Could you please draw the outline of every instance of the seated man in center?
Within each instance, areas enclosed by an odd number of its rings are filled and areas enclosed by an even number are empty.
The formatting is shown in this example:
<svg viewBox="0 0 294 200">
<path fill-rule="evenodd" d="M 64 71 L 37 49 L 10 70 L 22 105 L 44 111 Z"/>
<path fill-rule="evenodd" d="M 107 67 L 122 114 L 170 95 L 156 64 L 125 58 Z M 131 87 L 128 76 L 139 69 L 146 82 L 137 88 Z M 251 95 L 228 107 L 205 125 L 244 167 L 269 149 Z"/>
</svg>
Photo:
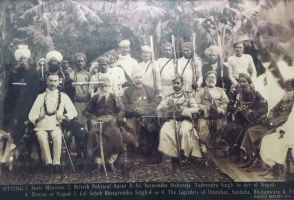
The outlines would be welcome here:
<svg viewBox="0 0 294 200">
<path fill-rule="evenodd" d="M 171 157 L 175 158 L 179 158 L 182 163 L 186 162 L 188 157 L 191 155 L 194 157 L 201 157 L 198 138 L 196 131 L 193 128 L 193 123 L 192 114 L 197 113 L 197 105 L 195 100 L 190 93 L 184 91 L 183 88 L 184 84 L 183 77 L 176 74 L 172 82 L 174 93 L 167 95 L 161 102 L 158 106 L 156 110 L 159 117 L 166 115 L 168 119 L 163 125 L 160 131 L 160 135 L 159 144 L 158 150 L 163 153 L 162 165 L 166 165 L 171 162 Z"/>
<path fill-rule="evenodd" d="M 217 80 L 216 72 L 211 70 L 205 74 L 205 80 L 206 86 L 196 93 L 196 103 L 198 104 L 199 108 L 200 115 L 198 121 L 197 130 L 199 134 L 201 145 L 202 152 L 206 154 L 208 152 L 206 147 L 210 147 L 213 145 L 211 139 L 213 136 L 210 134 L 214 134 L 209 130 L 212 128 L 216 128 L 214 135 L 214 141 L 217 143 L 220 141 L 221 132 L 227 124 L 226 115 L 227 106 L 229 102 L 229 100 L 223 88 L 215 87 Z"/>
<path fill-rule="evenodd" d="M 106 77 L 102 77 L 99 81 L 98 89 L 98 93 L 93 96 L 86 105 L 86 107 L 83 114 L 87 119 L 91 121 L 90 135 L 88 140 L 87 149 L 88 154 L 90 157 L 94 157 L 94 161 L 98 166 L 98 173 L 103 163 L 102 156 L 104 153 L 105 162 L 110 165 L 112 171 L 116 171 L 114 163 L 117 159 L 119 154 L 123 153 L 125 149 L 122 133 L 118 127 L 118 123 L 123 119 L 125 111 L 124 107 L 119 97 L 109 92 L 110 86 L 110 80 Z M 102 141 L 100 141 L 100 129 L 99 122 L 103 122 L 102 129 Z M 103 149 L 101 148 L 103 145 Z"/>
<path fill-rule="evenodd" d="M 132 79 L 135 84 L 126 89 L 124 94 L 122 100 L 124 104 L 126 111 L 127 124 L 139 133 L 140 131 L 141 138 L 146 136 L 146 142 L 142 142 L 140 145 L 143 152 L 149 154 L 151 153 L 156 141 L 157 135 L 155 135 L 156 132 L 154 123 L 158 123 L 157 122 L 154 117 L 156 108 L 160 101 L 155 89 L 143 83 L 144 78 L 145 74 L 143 70 L 137 70 L 132 73 Z M 141 145 L 142 143 L 146 144 L 148 145 Z"/>
</svg>

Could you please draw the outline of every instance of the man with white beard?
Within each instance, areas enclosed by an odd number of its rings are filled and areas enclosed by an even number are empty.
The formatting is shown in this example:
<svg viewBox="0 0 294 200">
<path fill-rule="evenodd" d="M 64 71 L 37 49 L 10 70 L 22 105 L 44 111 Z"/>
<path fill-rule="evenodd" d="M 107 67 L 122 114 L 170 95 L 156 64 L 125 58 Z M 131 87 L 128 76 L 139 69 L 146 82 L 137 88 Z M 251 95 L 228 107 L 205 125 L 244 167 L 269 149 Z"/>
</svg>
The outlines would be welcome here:
<svg viewBox="0 0 294 200">
<path fill-rule="evenodd" d="M 216 87 L 217 77 L 217 73 L 211 70 L 205 74 L 205 78 L 206 86 L 200 89 L 201 90 L 195 94 L 196 102 L 198 105 L 198 114 L 200 111 L 201 115 L 199 117 L 198 122 L 197 131 L 199 135 L 201 143 L 201 148 L 204 154 L 206 154 L 207 150 L 206 146 L 211 147 L 213 144 L 211 140 L 212 136 L 210 130 L 215 125 L 214 141 L 219 144 L 220 140 L 222 131 L 227 124 L 226 115 L 227 107 L 229 100 L 223 88 Z"/>
<path fill-rule="evenodd" d="M 173 61 L 173 54 L 174 48 L 173 50 L 172 44 L 167 42 L 163 46 L 164 56 L 163 58 L 159 58 L 157 62 L 159 63 L 160 68 L 159 75 L 160 73 L 161 83 L 161 94 L 163 98 L 167 95 L 168 95 L 174 92 L 173 89 L 172 84 L 172 80 L 176 73 L 177 75 L 179 71 L 175 71 L 175 65 Z"/>
<path fill-rule="evenodd" d="M 102 147 L 100 143 L 103 142 L 103 151 L 105 162 L 109 164 L 112 171 L 116 171 L 114 164 L 118 157 L 125 149 L 122 133 L 119 127 L 118 128 L 118 123 L 123 120 L 125 109 L 120 98 L 113 94 L 109 92 L 110 84 L 110 80 L 106 77 L 102 77 L 99 81 L 98 89 L 98 93 L 93 96 L 87 104 L 83 114 L 91 123 L 90 135 L 88 141 L 87 148 L 88 156 L 93 157 L 95 162 L 98 167 L 98 173 L 103 163 L 101 149 Z M 99 122 L 103 122 L 103 127 L 102 134 L 100 131 Z M 100 141 L 100 133 L 102 136 L 102 141 Z"/>
</svg>

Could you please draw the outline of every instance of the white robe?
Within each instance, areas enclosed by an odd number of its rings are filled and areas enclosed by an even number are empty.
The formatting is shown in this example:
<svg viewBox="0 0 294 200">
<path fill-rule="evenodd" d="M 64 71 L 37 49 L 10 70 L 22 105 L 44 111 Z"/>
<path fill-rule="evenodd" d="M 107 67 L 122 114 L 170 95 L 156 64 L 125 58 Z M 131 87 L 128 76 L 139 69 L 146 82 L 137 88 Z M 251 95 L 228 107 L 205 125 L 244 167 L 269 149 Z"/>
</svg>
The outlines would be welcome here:
<svg viewBox="0 0 294 200">
<path fill-rule="evenodd" d="M 146 63 L 144 62 L 139 63 L 137 69 L 133 70 L 135 71 L 138 70 L 143 71 L 143 72 L 145 75 L 143 80 L 144 84 L 145 84 L 153 88 L 154 88 L 154 74 L 155 72 L 156 80 L 156 85 L 157 89 L 161 90 L 161 85 L 160 72 L 160 68 L 158 62 L 154 61 L 154 63 L 150 63 L 150 61 Z"/>
<path fill-rule="evenodd" d="M 126 72 L 129 77 L 131 77 L 131 75 L 134 69 L 137 68 L 138 62 L 134 59 L 129 55 L 129 54 L 125 56 L 119 55 L 119 59 L 118 60 L 117 65 L 121 65 L 122 67 Z"/>
<path fill-rule="evenodd" d="M 117 87 L 117 92 L 118 96 L 123 96 L 124 92 L 123 87 L 122 89 L 122 85 L 126 82 L 125 73 L 124 75 L 124 70 L 122 68 L 115 66 L 114 67 L 110 67 L 108 70 L 109 73 L 113 76 L 115 81 L 116 81 Z"/>
<path fill-rule="evenodd" d="M 170 60 L 170 58 L 159 58 L 157 62 L 159 63 L 160 68 L 159 75 L 160 73 L 161 83 L 161 93 L 163 98 L 167 95 L 168 95 L 174 92 L 172 85 L 172 79 L 173 79 L 175 75 L 173 59 Z M 168 61 L 168 64 L 166 64 L 167 63 Z M 165 67 L 165 63 L 166 65 Z"/>
</svg>

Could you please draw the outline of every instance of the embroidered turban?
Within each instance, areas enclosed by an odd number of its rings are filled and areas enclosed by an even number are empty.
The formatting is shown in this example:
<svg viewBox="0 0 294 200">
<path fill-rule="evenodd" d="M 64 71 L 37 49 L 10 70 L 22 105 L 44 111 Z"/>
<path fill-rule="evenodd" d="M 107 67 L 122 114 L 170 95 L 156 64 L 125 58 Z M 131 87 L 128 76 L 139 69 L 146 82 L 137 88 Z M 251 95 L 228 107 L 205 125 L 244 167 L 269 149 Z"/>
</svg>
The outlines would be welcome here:
<svg viewBox="0 0 294 200">
<path fill-rule="evenodd" d="M 165 47 L 169 47 L 173 48 L 172 44 L 168 42 L 164 43 L 166 44 L 163 44 L 164 49 Z"/>
<path fill-rule="evenodd" d="M 123 40 L 119 43 L 119 47 L 126 46 L 130 46 L 130 41 L 128 40 Z"/>
<path fill-rule="evenodd" d="M 103 57 L 98 58 L 98 63 L 101 64 L 106 64 L 104 63 L 109 64 L 109 59 L 107 57 L 101 56 Z"/>
<path fill-rule="evenodd" d="M 213 53 L 218 54 L 216 55 L 220 56 L 220 48 L 217 46 L 210 46 L 210 47 L 206 49 L 204 53 L 207 58 L 209 58 L 210 54 Z"/>
<path fill-rule="evenodd" d="M 131 77 L 132 80 L 136 78 L 137 77 L 142 76 L 144 79 L 145 75 L 144 70 L 138 69 L 136 69 L 132 72 Z"/>
<path fill-rule="evenodd" d="M 183 44 L 183 48 L 186 48 L 191 50 L 192 52 L 193 50 L 193 44 L 190 42 L 186 42 Z"/>
<path fill-rule="evenodd" d="M 178 79 L 180 79 L 182 83 L 183 81 L 183 76 L 179 75 L 180 74 L 175 74 L 173 78 L 172 77 L 172 82 L 173 82 Z"/>
<path fill-rule="evenodd" d="M 110 51 L 108 54 L 108 56 L 111 55 L 117 59 L 118 61 L 119 57 L 119 54 L 115 51 Z"/>
<path fill-rule="evenodd" d="M 31 56 L 31 51 L 29 50 L 27 45 L 19 45 L 19 50 L 18 48 L 15 52 L 15 58 L 18 62 L 19 61 L 21 57 L 30 58 Z"/>
<path fill-rule="evenodd" d="M 153 50 L 148 46 L 143 46 L 141 47 L 142 51 L 152 52 L 151 51 Z"/>
<path fill-rule="evenodd" d="M 47 53 L 46 58 L 47 63 L 49 63 L 49 61 L 53 58 L 54 58 L 59 62 L 61 62 L 63 59 L 63 57 L 61 53 L 57 51 L 49 51 L 51 52 Z"/>
<path fill-rule="evenodd" d="M 85 54 L 83 53 L 76 53 L 74 58 L 75 58 L 76 61 L 77 57 L 83 57 L 86 62 L 87 58 Z"/>
<path fill-rule="evenodd" d="M 210 70 L 207 72 L 206 73 L 204 76 L 206 81 L 207 76 L 211 74 L 215 74 L 216 77 L 217 75 L 217 74 L 214 70 Z"/>
<path fill-rule="evenodd" d="M 252 82 L 252 80 L 250 76 L 244 73 L 240 73 L 239 76 L 239 80 L 241 78 L 245 78 L 248 82 L 250 85 Z"/>
</svg>

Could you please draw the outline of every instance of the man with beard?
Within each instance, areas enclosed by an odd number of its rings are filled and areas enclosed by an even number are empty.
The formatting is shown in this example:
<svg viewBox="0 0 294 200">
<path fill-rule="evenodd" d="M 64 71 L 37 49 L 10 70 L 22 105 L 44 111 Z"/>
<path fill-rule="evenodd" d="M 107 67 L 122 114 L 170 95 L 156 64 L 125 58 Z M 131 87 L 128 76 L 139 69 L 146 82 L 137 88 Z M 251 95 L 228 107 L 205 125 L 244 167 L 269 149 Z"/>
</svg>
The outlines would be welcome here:
<svg viewBox="0 0 294 200">
<path fill-rule="evenodd" d="M 183 88 L 186 92 L 190 92 L 195 91 L 197 87 L 201 85 L 203 80 L 202 75 L 202 64 L 200 58 L 195 56 L 193 50 L 193 44 L 190 42 L 185 42 L 183 45 L 183 57 L 178 60 L 178 67 L 180 75 L 184 77 L 184 88 Z M 193 55 L 194 57 L 196 59 L 193 59 Z"/>
<path fill-rule="evenodd" d="M 19 63 L 9 72 L 5 95 L 4 100 L 4 110 L 3 125 L 4 130 L 8 132 L 12 135 L 14 143 L 19 147 L 21 137 L 23 136 L 26 127 L 24 123 L 28 119 L 28 115 L 32 105 L 33 105 L 34 101 L 38 94 L 40 82 L 39 83 L 40 78 L 38 73 L 35 68 L 30 67 L 30 59 L 31 53 L 27 46 L 20 45 L 19 49 L 15 53 L 15 58 Z M 23 152 L 19 152 L 21 156 Z"/>
<path fill-rule="evenodd" d="M 114 51 L 112 51 L 108 53 L 107 57 L 109 60 L 109 64 L 110 68 L 108 70 L 110 74 L 114 77 L 114 80 L 116 80 L 117 88 L 117 93 L 119 97 L 123 96 L 124 92 L 124 91 L 122 88 L 126 81 L 126 77 L 125 76 L 124 71 L 120 65 L 118 67 L 118 64 L 119 54 Z M 128 82 L 131 82 L 131 80 L 128 80 Z"/>
<path fill-rule="evenodd" d="M 146 141 L 144 140 L 140 145 L 142 148 L 143 153 L 150 154 L 155 144 L 157 136 L 155 130 L 155 124 L 157 121 L 154 117 L 156 108 L 160 101 L 156 92 L 154 88 L 149 86 L 145 84 L 144 79 L 145 73 L 141 70 L 137 70 L 132 73 L 132 80 L 134 81 L 134 85 L 126 89 L 123 98 L 122 96 L 122 101 L 125 107 L 126 111 L 127 125 L 128 123 L 131 128 L 132 126 L 135 133 L 135 138 L 138 132 L 142 138 L 146 137 Z"/>
<path fill-rule="evenodd" d="M 200 89 L 200 91 L 196 93 L 196 102 L 198 105 L 198 113 L 201 113 L 198 120 L 197 131 L 199 135 L 201 143 L 201 148 L 203 153 L 206 154 L 207 152 L 206 146 L 211 147 L 213 146 L 213 142 L 219 143 L 222 131 L 227 124 L 226 115 L 227 106 L 229 102 L 229 100 L 226 94 L 222 88 L 216 87 L 217 77 L 216 72 L 211 70 L 206 73 L 204 77 L 205 77 L 206 86 Z M 215 128 L 214 133 L 211 132 L 211 128 Z M 210 141 L 212 137 L 214 141 Z"/>
<path fill-rule="evenodd" d="M 245 169 L 245 171 L 250 172 L 255 171 L 260 168 L 262 163 L 260 158 L 258 154 L 258 148 L 261 140 L 265 136 L 273 132 L 278 127 L 282 126 L 287 120 L 292 109 L 294 101 L 292 81 L 294 79 L 289 79 L 285 81 L 285 93 L 282 98 L 271 110 L 267 118 L 264 119 L 264 123 L 262 125 L 250 127 L 245 134 L 241 147 L 249 157 L 248 162 L 241 167 L 250 167 Z"/>
<path fill-rule="evenodd" d="M 259 121 L 257 120 L 265 116 L 268 111 L 268 106 L 266 101 L 261 95 L 258 91 L 256 91 L 251 87 L 252 81 L 249 75 L 240 72 L 239 77 L 239 82 L 237 86 L 237 90 L 232 91 L 229 93 L 229 97 L 228 112 L 232 113 L 233 117 L 233 121 L 228 123 L 223 132 L 222 141 L 226 144 L 223 148 L 223 152 L 227 152 L 229 149 L 233 156 L 232 162 L 237 162 L 241 160 L 240 153 L 240 146 L 243 139 L 244 135 L 248 128 L 254 126 L 258 125 Z"/>
<path fill-rule="evenodd" d="M 130 56 L 130 41 L 128 40 L 123 40 L 119 43 L 120 51 L 119 57 L 118 61 L 117 66 L 121 66 L 124 71 L 124 74 L 129 84 L 131 84 L 131 78 L 130 78 L 133 71 L 133 70 L 137 68 L 138 62 Z M 127 86 L 129 86 L 128 84 Z"/>
<path fill-rule="evenodd" d="M 141 56 L 143 60 L 143 62 L 139 63 L 137 68 L 132 71 L 136 73 L 138 73 L 134 71 L 141 71 L 145 74 L 143 82 L 147 85 L 154 88 L 157 92 L 157 94 L 160 94 L 161 88 L 160 70 L 159 66 L 157 62 L 151 60 L 152 56 L 152 51 L 150 47 L 148 46 L 143 46 Z"/>
<path fill-rule="evenodd" d="M 90 134 L 87 146 L 88 155 L 94 157 L 94 161 L 98 166 L 98 173 L 104 161 L 101 158 L 102 153 L 101 152 L 101 142 L 103 143 L 103 152 L 105 160 L 110 166 L 112 171 L 116 171 L 114 163 L 117 159 L 119 154 L 123 152 L 125 148 L 121 131 L 117 124 L 123 119 L 125 110 L 120 98 L 109 92 L 110 84 L 109 78 L 103 76 L 100 80 L 98 93 L 91 98 L 87 104 L 85 109 L 83 113 L 86 118 L 91 121 L 91 125 Z M 100 139 L 100 130 L 99 123 L 103 122 L 102 137 L 102 142 Z"/>
<path fill-rule="evenodd" d="M 212 46 L 208 48 L 207 48 L 204 53 L 208 60 L 208 63 L 204 64 L 202 67 L 202 74 L 203 78 L 204 76 L 208 71 L 212 70 L 216 72 L 217 74 L 216 88 L 217 87 L 222 88 L 226 90 L 226 93 L 230 92 L 231 82 L 228 76 L 228 71 L 227 66 L 223 64 L 223 68 L 221 68 L 220 63 L 220 48 L 217 46 Z M 203 80 L 202 87 L 205 87 L 206 85 L 206 80 Z"/>
<path fill-rule="evenodd" d="M 98 66 L 100 70 L 100 71 L 92 75 L 90 79 L 89 92 L 91 94 L 91 98 L 92 97 L 97 93 L 99 81 L 102 77 L 106 77 L 109 79 L 110 83 L 110 85 L 109 92 L 115 94 L 116 96 L 118 92 L 117 90 L 117 86 L 115 78 L 112 74 L 110 74 L 108 70 L 109 68 L 109 59 L 106 57 L 100 57 L 98 60 Z M 90 71 L 92 71 L 91 68 Z M 95 68 L 95 65 L 94 66 Z"/>
<path fill-rule="evenodd" d="M 235 85 L 239 84 L 238 83 L 239 75 L 240 73 L 244 73 L 250 76 L 253 80 L 253 83 L 255 79 L 257 74 L 255 65 L 251 56 L 243 53 L 244 51 L 244 43 L 241 41 L 239 41 L 233 44 L 233 45 L 236 54 L 234 56 L 230 56 L 228 59 L 228 74 L 232 84 Z"/>
<path fill-rule="evenodd" d="M 176 73 L 177 75 L 179 71 L 175 71 L 175 66 L 173 60 L 173 49 L 172 44 L 167 42 L 163 46 L 164 56 L 163 58 L 159 58 L 158 61 L 160 68 L 159 75 L 160 73 L 161 83 L 161 94 L 163 98 L 167 95 L 173 93 L 172 80 Z"/>
<path fill-rule="evenodd" d="M 63 59 L 61 63 L 62 70 L 63 72 L 67 72 L 68 74 L 72 73 L 73 70 L 70 66 L 71 57 L 67 55 L 65 55 L 64 54 Z"/>
<path fill-rule="evenodd" d="M 90 77 L 89 73 L 85 70 L 87 59 L 86 55 L 82 53 L 77 53 L 74 58 L 76 63 L 77 71 L 73 71 L 70 75 L 70 77 L 73 83 L 75 91 L 74 93 L 73 102 L 77 110 L 78 114 L 77 118 L 73 121 L 73 134 L 75 138 L 77 154 L 77 158 L 78 158 L 82 157 L 82 153 L 85 149 L 88 136 L 86 132 L 83 130 L 85 130 L 86 120 L 82 114 L 85 108 L 86 108 L 86 104 L 90 99 L 91 97 L 89 91 L 89 87 Z M 85 159 L 85 154 L 84 157 Z"/>
<path fill-rule="evenodd" d="M 185 163 L 190 155 L 194 157 L 201 157 L 198 138 L 196 131 L 193 128 L 192 114 L 197 112 L 197 105 L 195 100 L 192 95 L 183 90 L 184 83 L 183 82 L 183 77 L 176 74 L 172 82 L 174 93 L 166 96 L 161 102 L 158 106 L 156 110 L 160 118 L 165 115 L 169 120 L 165 122 L 160 131 L 159 144 L 158 150 L 163 153 L 163 165 L 168 166 L 171 162 L 171 157 L 176 158 L 178 157 L 181 161 L 181 162 Z"/>
<path fill-rule="evenodd" d="M 49 74 L 47 77 L 47 87 L 46 91 L 38 96 L 29 114 L 29 120 L 35 125 L 34 129 L 38 138 L 43 156 L 45 160 L 46 167 L 49 173 L 51 173 L 54 167 L 55 172 L 60 172 L 60 162 L 62 142 L 62 132 L 60 123 L 64 120 L 68 121 L 72 119 L 77 116 L 77 112 L 72 102 L 68 96 L 64 93 L 59 91 L 58 87 L 59 85 L 59 78 L 58 74 Z M 53 161 L 52 159 L 49 147 L 48 134 L 50 134 L 52 138 L 53 144 Z"/>
<path fill-rule="evenodd" d="M 71 82 L 71 80 L 68 73 L 60 69 L 60 64 L 63 59 L 63 57 L 61 53 L 57 51 L 50 51 L 46 56 L 46 60 L 48 64 L 49 68 L 48 69 L 49 71 L 45 73 L 44 79 L 40 93 L 42 93 L 46 90 L 46 86 L 47 80 L 49 74 L 57 74 L 59 77 L 59 83 L 60 83 L 58 87 L 60 91 L 64 92 L 71 98 L 73 97 L 73 93 L 74 91 Z"/>
</svg>

